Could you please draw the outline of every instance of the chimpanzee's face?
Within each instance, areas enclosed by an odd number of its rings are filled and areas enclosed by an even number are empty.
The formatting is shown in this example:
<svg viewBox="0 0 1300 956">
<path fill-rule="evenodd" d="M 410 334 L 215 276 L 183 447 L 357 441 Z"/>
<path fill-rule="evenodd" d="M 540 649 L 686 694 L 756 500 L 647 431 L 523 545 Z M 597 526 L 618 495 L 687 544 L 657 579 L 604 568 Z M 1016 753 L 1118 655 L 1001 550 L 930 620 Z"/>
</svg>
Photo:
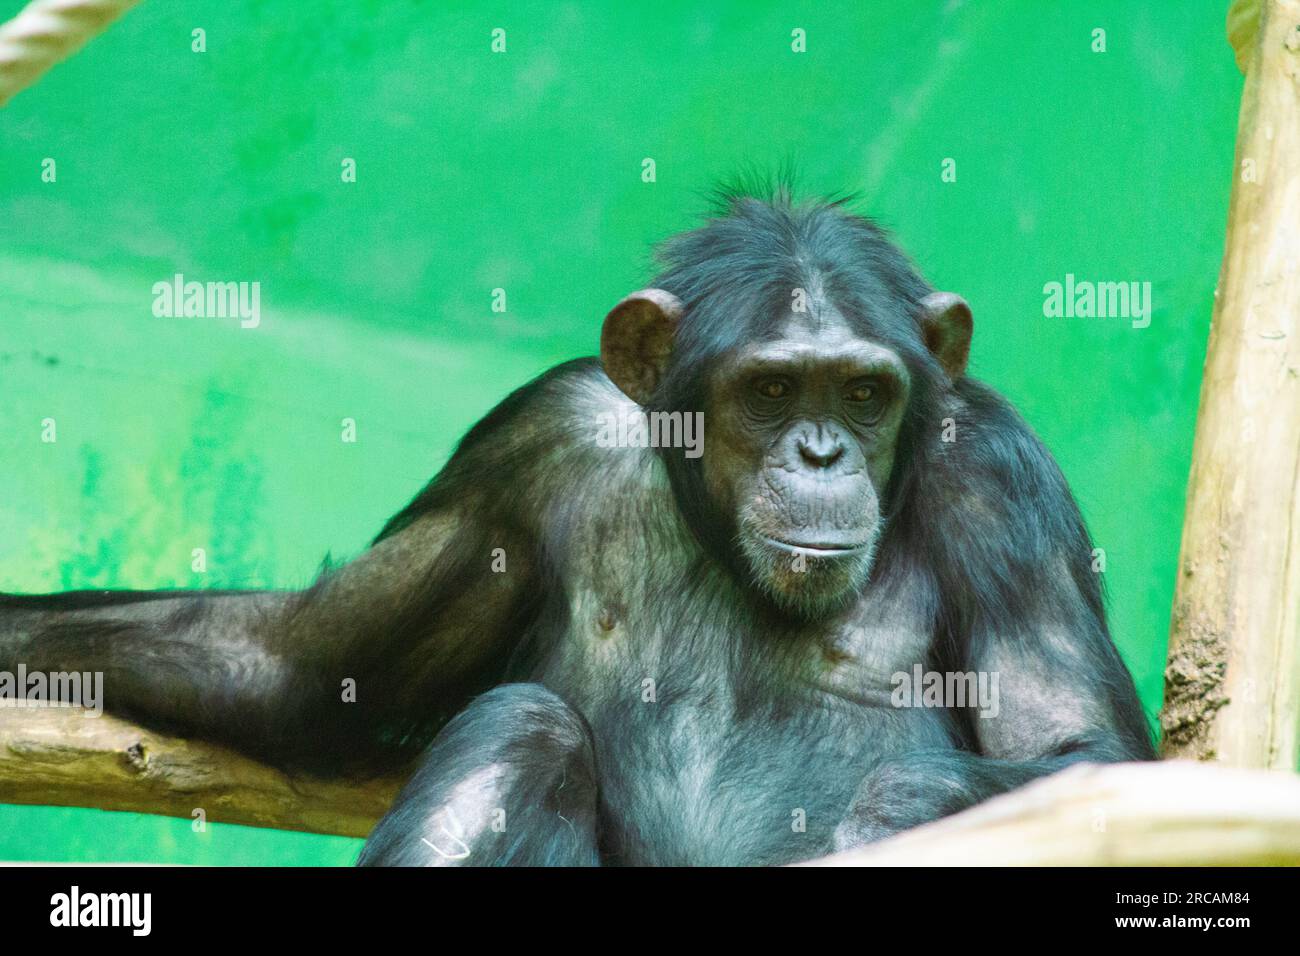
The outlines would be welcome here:
<svg viewBox="0 0 1300 956">
<path fill-rule="evenodd" d="M 856 591 L 868 578 L 882 523 L 882 498 L 891 474 L 900 427 L 909 392 L 909 375 L 903 362 L 892 350 L 857 336 L 832 306 L 789 316 L 776 338 L 748 345 L 719 364 L 710 392 L 703 464 L 705 484 L 722 513 L 734 517 L 738 547 L 755 585 L 786 609 L 811 615 L 827 611 Z"/>
<path fill-rule="evenodd" d="M 685 308 L 674 292 L 649 287 L 624 298 L 606 317 L 601 336 L 601 362 L 611 381 L 638 405 L 699 403 L 694 376 L 703 375 L 705 440 L 702 459 L 667 458 L 679 505 L 702 541 L 729 548 L 752 584 L 786 610 L 808 617 L 829 613 L 857 592 L 868 578 L 882 527 L 882 499 L 894 468 L 900 428 L 914 389 L 934 388 L 934 382 L 912 382 L 908 366 L 897 352 L 856 332 L 830 300 L 815 289 L 804 312 L 787 314 L 773 334 L 762 334 L 741 347 L 723 349 L 721 358 L 675 366 L 683 378 L 674 385 L 670 366 Z M 916 329 L 948 383 L 964 375 L 973 327 L 970 308 L 959 295 L 935 291 L 904 308 L 897 302 L 893 320 L 902 334 Z"/>
</svg>

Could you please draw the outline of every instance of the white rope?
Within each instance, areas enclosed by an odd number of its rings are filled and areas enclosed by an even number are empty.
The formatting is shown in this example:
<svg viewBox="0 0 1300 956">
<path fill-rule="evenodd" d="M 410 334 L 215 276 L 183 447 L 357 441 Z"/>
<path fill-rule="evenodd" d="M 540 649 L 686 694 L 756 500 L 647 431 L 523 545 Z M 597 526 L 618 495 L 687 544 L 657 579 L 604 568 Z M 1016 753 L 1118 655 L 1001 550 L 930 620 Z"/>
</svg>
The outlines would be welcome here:
<svg viewBox="0 0 1300 956">
<path fill-rule="evenodd" d="M 11 20 L 0 25 L 0 106 L 4 106 L 14 95 L 34 83 L 44 72 L 76 51 L 140 0 L 33 0 Z"/>
</svg>

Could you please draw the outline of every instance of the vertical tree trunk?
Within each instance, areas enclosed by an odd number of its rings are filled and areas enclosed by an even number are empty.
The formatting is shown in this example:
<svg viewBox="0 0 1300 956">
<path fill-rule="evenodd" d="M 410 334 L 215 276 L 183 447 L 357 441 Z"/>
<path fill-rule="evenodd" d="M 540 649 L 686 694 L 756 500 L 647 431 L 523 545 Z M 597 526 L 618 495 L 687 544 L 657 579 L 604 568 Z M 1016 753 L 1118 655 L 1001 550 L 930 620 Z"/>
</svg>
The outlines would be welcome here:
<svg viewBox="0 0 1300 956">
<path fill-rule="evenodd" d="M 1237 3 L 1234 14 L 1257 3 L 1260 17 L 1249 46 L 1237 52 L 1247 71 L 1238 130 L 1236 165 L 1226 240 L 1203 379 L 1173 617 L 1162 721 L 1165 755 L 1219 760 L 1237 766 L 1295 769 L 1300 755 L 1300 106 L 1300 0 L 1251 0 Z"/>
</svg>

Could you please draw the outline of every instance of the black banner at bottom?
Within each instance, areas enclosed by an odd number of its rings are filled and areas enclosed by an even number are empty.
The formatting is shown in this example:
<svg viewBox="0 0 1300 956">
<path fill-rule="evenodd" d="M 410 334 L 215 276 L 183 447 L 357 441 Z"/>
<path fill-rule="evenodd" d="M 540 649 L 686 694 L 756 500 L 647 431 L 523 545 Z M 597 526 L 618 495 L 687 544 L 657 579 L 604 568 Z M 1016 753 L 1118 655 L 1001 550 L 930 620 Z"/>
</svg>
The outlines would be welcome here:
<svg viewBox="0 0 1300 956">
<path fill-rule="evenodd" d="M 10 944 L 35 936 L 86 943 L 147 938 L 204 945 L 257 940 L 330 945 L 407 933 L 430 945 L 462 945 L 476 935 L 495 945 L 516 938 L 535 945 L 598 928 L 603 941 L 621 925 L 630 936 L 670 947 L 716 936 L 731 945 L 754 934 L 772 943 L 772 931 L 802 931 L 811 945 L 823 945 L 828 935 L 862 942 L 884 929 L 919 941 L 980 940 L 982 935 L 1041 931 L 1053 938 L 1198 934 L 1224 942 L 1261 929 L 1284 933 L 1293 932 L 1300 877 L 1291 869 L 1058 869 L 478 870 L 362 870 L 0 866 L 0 935 Z"/>
</svg>

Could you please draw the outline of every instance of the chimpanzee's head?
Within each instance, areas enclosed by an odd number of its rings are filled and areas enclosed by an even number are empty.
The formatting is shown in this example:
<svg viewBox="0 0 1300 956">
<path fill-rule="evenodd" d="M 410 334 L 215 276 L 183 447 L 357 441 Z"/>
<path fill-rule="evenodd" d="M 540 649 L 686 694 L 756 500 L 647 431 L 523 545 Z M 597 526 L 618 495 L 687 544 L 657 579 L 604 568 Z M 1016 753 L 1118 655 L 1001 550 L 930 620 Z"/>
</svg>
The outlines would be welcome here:
<svg viewBox="0 0 1300 956">
<path fill-rule="evenodd" d="M 972 329 L 971 312 L 960 296 L 934 292 L 876 226 L 831 202 L 795 206 L 784 193 L 771 201 L 731 196 L 723 213 L 697 230 L 670 240 L 661 254 L 667 268 L 652 288 L 632 294 L 611 310 L 602 331 L 601 354 L 606 373 L 624 393 L 652 412 L 703 412 L 704 448 L 700 458 L 687 458 L 680 449 L 662 449 L 679 505 L 698 538 L 751 586 L 785 611 L 812 618 L 838 607 L 867 581 L 887 519 L 913 482 L 904 481 L 922 428 L 940 427 L 934 413 L 941 392 L 964 372 Z"/>
</svg>

